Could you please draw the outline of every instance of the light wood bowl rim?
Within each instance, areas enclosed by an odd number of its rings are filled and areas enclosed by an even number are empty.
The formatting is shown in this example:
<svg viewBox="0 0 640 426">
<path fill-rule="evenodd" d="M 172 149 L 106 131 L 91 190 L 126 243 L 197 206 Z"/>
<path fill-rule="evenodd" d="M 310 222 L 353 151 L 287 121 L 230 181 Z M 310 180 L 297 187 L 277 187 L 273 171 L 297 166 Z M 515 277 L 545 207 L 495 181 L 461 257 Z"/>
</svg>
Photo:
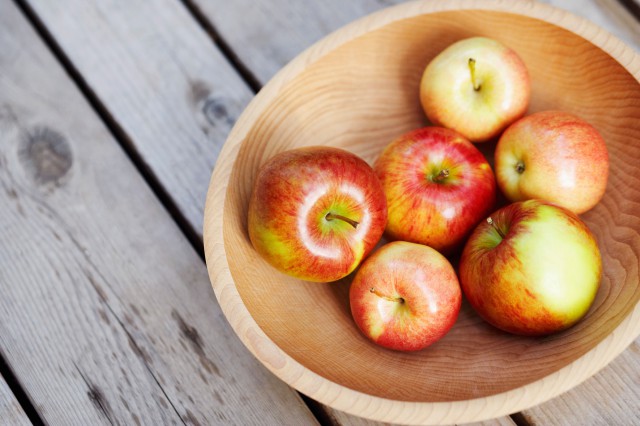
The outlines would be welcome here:
<svg viewBox="0 0 640 426">
<path fill-rule="evenodd" d="M 377 421 L 411 424 L 441 424 L 474 422 L 507 415 L 539 404 L 568 390 L 594 375 L 624 350 L 640 333 L 640 302 L 631 312 L 606 338 L 582 356 L 563 368 L 541 379 L 507 392 L 470 400 L 447 402 L 410 402 L 385 399 L 353 390 L 328 380 L 305 367 L 277 346 L 257 324 L 244 304 L 232 277 L 227 260 L 224 242 L 224 207 L 232 167 L 220 167 L 234 163 L 241 145 L 254 123 L 286 85 L 309 66 L 341 45 L 366 33 L 402 19 L 438 12 L 468 10 L 483 10 L 518 14 L 541 20 L 572 32 L 606 52 L 640 82 L 640 55 L 621 41 L 589 21 L 548 5 L 527 1 L 515 2 L 496 0 L 451 0 L 447 1 L 413 1 L 388 8 L 360 19 L 334 32 L 307 49 L 276 74 L 251 102 L 236 123 L 223 147 L 212 175 L 205 206 L 203 235 L 207 267 L 214 292 L 228 321 L 241 340 L 259 361 L 284 382 L 306 395 L 338 410 Z"/>
</svg>

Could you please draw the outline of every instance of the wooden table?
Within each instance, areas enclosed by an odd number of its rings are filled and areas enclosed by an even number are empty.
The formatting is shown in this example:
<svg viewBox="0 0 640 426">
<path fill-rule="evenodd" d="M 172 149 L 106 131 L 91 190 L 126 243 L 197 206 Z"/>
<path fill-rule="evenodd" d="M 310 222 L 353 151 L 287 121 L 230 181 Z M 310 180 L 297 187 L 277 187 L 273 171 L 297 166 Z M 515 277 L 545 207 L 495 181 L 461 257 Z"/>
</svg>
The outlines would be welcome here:
<svg viewBox="0 0 640 426">
<path fill-rule="evenodd" d="M 274 73 L 307 46 L 343 24 L 397 1 L 368 0 L 304 2 L 289 0 L 152 0 L 142 1 L 30 0 L 0 1 L 0 424 L 179 424 L 298 425 L 311 424 L 370 425 L 374 423 L 330 409 L 297 393 L 271 374 L 250 355 L 228 325 L 211 290 L 202 253 L 202 219 L 204 199 L 216 157 L 230 129 L 251 98 Z M 573 390 L 535 408 L 482 424 L 640 425 L 640 339 L 601 372 Z M 640 24 L 635 0 L 548 1 L 585 16 L 640 50 Z"/>
</svg>

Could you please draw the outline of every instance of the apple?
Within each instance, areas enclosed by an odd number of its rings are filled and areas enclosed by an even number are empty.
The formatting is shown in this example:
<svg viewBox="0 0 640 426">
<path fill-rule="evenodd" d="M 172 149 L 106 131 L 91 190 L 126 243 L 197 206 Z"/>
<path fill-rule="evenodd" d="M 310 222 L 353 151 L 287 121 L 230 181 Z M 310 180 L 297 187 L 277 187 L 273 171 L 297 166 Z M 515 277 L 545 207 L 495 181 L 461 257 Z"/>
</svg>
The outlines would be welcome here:
<svg viewBox="0 0 640 426">
<path fill-rule="evenodd" d="M 386 232 L 390 239 L 408 241 L 428 245 L 446 254 L 462 246 L 464 240 L 471 231 L 493 208 L 496 196 L 496 186 L 494 174 L 485 158 L 473 144 L 453 130 L 437 127 L 426 127 L 406 133 L 386 146 L 374 164 L 374 168 L 381 182 L 386 196 L 388 209 L 388 222 Z"/>
<path fill-rule="evenodd" d="M 386 200 L 380 183 L 372 168 L 361 158 L 343 149 L 328 147 L 304 147 L 283 152 L 269 159 L 260 169 L 256 178 L 248 209 L 248 230 L 250 239 L 257 252 L 272 265 L 283 273 L 305 280 L 318 282 L 335 281 L 351 273 L 380 240 L 385 228 L 387 217 Z"/>
<path fill-rule="evenodd" d="M 591 306 L 598 290 L 602 271 L 601 255 L 596 240 L 588 228 L 576 214 L 566 209 L 541 200 L 528 200 L 511 204 L 496 211 L 485 221 L 479 224 L 467 241 L 459 263 L 459 276 L 462 289 L 471 306 L 489 323 L 505 331 L 520 335 L 541 336 L 564 330 L 583 318 Z"/>
<path fill-rule="evenodd" d="M 351 285 L 349 294 L 351 311 L 355 322 L 364 335 L 377 344 L 386 348 L 402 351 L 414 351 L 423 349 L 442 338 L 453 326 L 459 314 L 462 296 L 457 276 L 449 261 L 437 251 L 427 246 L 403 241 L 397 241 L 386 244 L 374 252 L 359 268 Z"/>
<path fill-rule="evenodd" d="M 530 79 L 526 66 L 516 52 L 495 40 L 483 37 L 472 37 L 452 44 L 431 60 L 425 69 L 420 84 L 420 100 L 425 113 L 432 124 L 456 130 L 472 142 L 484 142 L 497 136 L 510 124 L 525 114 L 529 103 L 531 91 Z"/>
<path fill-rule="evenodd" d="M 536 198 L 550 201 L 580 214 L 594 207 L 600 200 L 604 194 L 608 179 L 609 159 L 605 141 L 593 126 L 573 114 L 559 111 L 544 111 L 532 114 L 519 120 L 507 128 L 500 138 L 495 151 L 495 169 L 498 186 L 510 201 L 517 201 Z"/>
</svg>

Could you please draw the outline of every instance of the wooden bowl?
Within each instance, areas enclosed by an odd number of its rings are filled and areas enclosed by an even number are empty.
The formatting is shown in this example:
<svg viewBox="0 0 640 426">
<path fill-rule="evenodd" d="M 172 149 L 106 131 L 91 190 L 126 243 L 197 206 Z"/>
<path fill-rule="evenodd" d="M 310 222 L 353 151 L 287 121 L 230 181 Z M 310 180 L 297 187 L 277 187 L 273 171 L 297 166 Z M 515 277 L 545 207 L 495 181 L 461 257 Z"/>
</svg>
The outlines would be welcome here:
<svg viewBox="0 0 640 426">
<path fill-rule="evenodd" d="M 546 5 L 522 2 L 460 0 L 412 2 L 395 6 L 356 21 L 315 44 L 278 73 L 253 100 L 230 133 L 213 174 L 206 203 L 204 237 L 207 263 L 214 290 L 226 317 L 244 344 L 266 367 L 291 386 L 314 399 L 342 411 L 380 421 L 420 424 L 471 422 L 504 415 L 541 403 L 579 384 L 605 366 L 640 334 L 640 287 L 638 277 L 640 247 L 640 56 L 613 36 L 586 21 Z M 569 330 L 544 338 L 514 337 L 490 327 L 465 305 L 453 330 L 442 340 L 419 353 L 399 353 L 376 347 L 361 335 L 351 318 L 348 300 L 349 279 L 329 284 L 307 283 L 282 275 L 257 256 L 249 240 L 246 225 L 248 202 L 257 168 L 276 153 L 299 146 L 330 145 L 348 149 L 372 163 L 384 146 L 401 133 L 427 124 L 419 103 L 418 86 L 422 71 L 431 58 L 453 41 L 479 34 L 500 40 L 518 52 L 530 70 L 533 94 L 529 112 L 555 108 L 575 113 L 595 125 L 607 142 L 611 160 L 609 184 L 603 200 L 583 217 L 596 236 L 603 255 L 604 273 L 598 297 L 586 318 Z"/>
</svg>

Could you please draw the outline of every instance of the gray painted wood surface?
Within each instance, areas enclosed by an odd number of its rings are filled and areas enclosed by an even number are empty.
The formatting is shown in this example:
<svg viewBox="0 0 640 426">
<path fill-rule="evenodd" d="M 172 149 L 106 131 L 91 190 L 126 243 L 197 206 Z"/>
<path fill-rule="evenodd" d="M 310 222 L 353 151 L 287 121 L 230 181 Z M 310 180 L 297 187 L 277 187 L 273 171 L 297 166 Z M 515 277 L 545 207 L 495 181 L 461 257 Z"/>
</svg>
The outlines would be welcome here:
<svg viewBox="0 0 640 426">
<path fill-rule="evenodd" d="M 316 422 L 298 394 L 271 375 L 244 348 L 222 316 L 209 283 L 205 265 L 78 90 L 17 9 L 4 0 L 0 10 L 0 94 L 0 246 L 3 250 L 0 259 L 0 350 L 46 424 L 54 424 L 257 424 L 261 422 L 296 425 Z"/>
<path fill-rule="evenodd" d="M 190 0 L 206 17 L 222 38 L 231 48 L 240 61 L 260 83 L 264 84 L 284 65 L 309 46 L 331 32 L 354 20 L 388 6 L 403 3 L 403 0 L 353 0 L 347 1 L 333 0 L 306 2 L 283 0 L 266 0 L 258 2 L 251 0 L 235 0 L 231 3 L 225 0 Z M 544 0 L 542 1 L 588 19 L 606 29 L 637 49 L 640 49 L 640 32 L 637 21 L 615 0 Z"/>
<path fill-rule="evenodd" d="M 182 215 L 197 234 L 201 234 L 203 206 L 211 172 L 220 149 L 231 127 L 253 94 L 206 33 L 194 20 L 180 2 L 173 0 L 130 1 L 126 0 L 100 1 L 66 0 L 52 2 L 47 0 L 26 0 L 92 92 L 117 124 L 124 142 L 130 145 L 170 197 Z"/>
<path fill-rule="evenodd" d="M 0 349 L 43 418 L 51 424 L 87 423 L 206 424 L 308 424 L 316 421 L 297 394 L 257 364 L 226 324 L 208 283 L 205 266 L 141 175 L 150 176 L 191 230 L 201 237 L 202 209 L 210 174 L 227 133 L 253 94 L 243 75 L 228 61 L 216 40 L 259 86 L 305 48 L 346 23 L 399 1 L 371 0 L 300 2 L 284 0 L 251 1 L 187 0 L 213 34 L 208 34 L 181 2 L 171 0 L 88 2 L 80 0 L 25 0 L 77 74 L 71 79 L 11 0 L 0 1 L 0 245 Z M 628 424 L 640 410 L 640 356 L 637 342 L 603 371 L 574 390 L 521 414 L 531 424 L 570 424 L 578 418 L 586 424 Z M 640 45 L 640 25 L 617 2 L 608 0 L 570 1 L 546 1 L 586 17 L 638 49 Z M 347 425 L 375 424 L 325 407 L 325 416 L 331 423 Z M 105 125 L 104 119 L 121 143 L 141 161 L 137 171 Z M 99 110 L 99 117 L 77 89 L 78 80 Z M 513 424 L 508 417 L 484 424 Z"/>
<path fill-rule="evenodd" d="M 2 376 L 0 374 L 0 424 L 3 424 L 16 426 L 31 425 L 31 423 L 23 409 L 10 388 Z"/>
</svg>

